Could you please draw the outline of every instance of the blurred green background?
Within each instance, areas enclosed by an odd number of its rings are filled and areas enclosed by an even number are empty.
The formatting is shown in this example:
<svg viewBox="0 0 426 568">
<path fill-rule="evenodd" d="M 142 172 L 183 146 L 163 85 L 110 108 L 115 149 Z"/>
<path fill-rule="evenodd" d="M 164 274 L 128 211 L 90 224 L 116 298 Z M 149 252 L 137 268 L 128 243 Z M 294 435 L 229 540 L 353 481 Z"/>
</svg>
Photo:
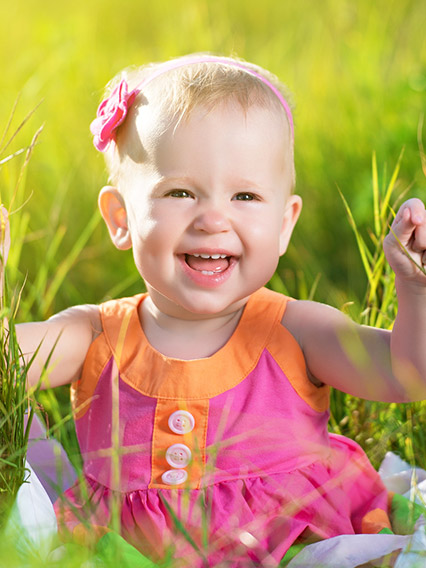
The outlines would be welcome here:
<svg viewBox="0 0 426 568">
<path fill-rule="evenodd" d="M 16 97 L 20 97 L 10 133 L 37 103 L 43 102 L 5 153 L 26 146 L 39 126 L 44 124 L 14 208 L 30 199 L 12 219 L 14 247 L 10 264 L 18 278 L 29 277 L 23 301 L 25 317 L 43 318 L 73 303 L 102 301 L 106 297 L 138 292 L 142 287 L 133 267 L 131 254 L 114 251 L 102 223 L 91 220 L 96 209 L 97 193 L 106 180 L 102 157 L 92 147 L 89 129 L 106 82 L 124 66 L 166 59 L 195 51 L 234 54 L 268 68 L 282 79 L 295 95 L 297 190 L 304 198 L 304 210 L 292 243 L 279 271 L 290 293 L 305 297 L 318 274 L 322 275 L 314 298 L 340 306 L 345 302 L 362 300 L 367 285 L 356 246 L 337 187 L 344 193 L 361 228 L 372 224 L 371 169 L 372 152 L 377 152 L 381 183 L 386 183 L 402 149 L 405 148 L 398 189 L 413 186 L 410 194 L 426 198 L 426 180 L 419 155 L 418 130 L 426 105 L 426 2 L 422 0 L 324 0 L 320 1 L 254 0 L 76 0 L 67 3 L 54 0 L 17 0 L 2 5 L 0 21 L 0 129 L 5 127 Z M 13 191 L 20 159 L 8 163 L 0 170 L 1 191 Z M 51 292 L 46 301 L 43 286 Z M 38 278 L 44 281 L 32 289 Z M 72 248 L 80 237 L 79 248 Z"/>
</svg>

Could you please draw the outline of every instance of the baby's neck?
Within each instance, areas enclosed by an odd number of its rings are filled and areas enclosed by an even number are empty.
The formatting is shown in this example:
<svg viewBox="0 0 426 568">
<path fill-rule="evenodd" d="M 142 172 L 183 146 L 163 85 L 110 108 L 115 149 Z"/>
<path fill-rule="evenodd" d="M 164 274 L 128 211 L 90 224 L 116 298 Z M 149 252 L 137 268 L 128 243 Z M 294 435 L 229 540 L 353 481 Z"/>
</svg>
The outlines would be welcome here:
<svg viewBox="0 0 426 568">
<path fill-rule="evenodd" d="M 197 320 L 184 320 L 166 314 L 159 310 L 148 296 L 142 304 L 139 310 L 139 317 L 144 333 L 152 347 L 167 357 L 186 360 L 205 358 L 211 356 L 227 343 L 237 326 L 242 314 L 243 308 L 229 314 Z"/>
</svg>

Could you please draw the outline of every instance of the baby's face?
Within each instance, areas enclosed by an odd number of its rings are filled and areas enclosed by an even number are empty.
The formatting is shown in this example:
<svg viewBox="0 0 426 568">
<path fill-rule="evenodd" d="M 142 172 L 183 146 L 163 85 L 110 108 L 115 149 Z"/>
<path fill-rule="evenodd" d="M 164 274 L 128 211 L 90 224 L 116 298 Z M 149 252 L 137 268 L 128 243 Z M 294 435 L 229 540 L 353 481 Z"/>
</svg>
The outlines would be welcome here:
<svg viewBox="0 0 426 568">
<path fill-rule="evenodd" d="M 267 282 L 274 273 L 280 255 L 284 253 L 301 207 L 300 198 L 289 193 L 292 183 L 292 158 L 290 133 L 283 117 L 271 110 L 253 106 L 245 113 L 239 106 L 229 103 L 209 112 L 197 107 L 188 118 L 159 135 L 155 133 L 154 119 L 143 109 L 138 116 L 137 125 L 148 159 L 142 164 L 131 163 L 126 166 L 123 196 L 126 206 L 128 227 L 136 265 L 154 302 L 161 310 L 177 317 L 196 318 L 229 313 L 241 306 L 249 295 Z"/>
</svg>

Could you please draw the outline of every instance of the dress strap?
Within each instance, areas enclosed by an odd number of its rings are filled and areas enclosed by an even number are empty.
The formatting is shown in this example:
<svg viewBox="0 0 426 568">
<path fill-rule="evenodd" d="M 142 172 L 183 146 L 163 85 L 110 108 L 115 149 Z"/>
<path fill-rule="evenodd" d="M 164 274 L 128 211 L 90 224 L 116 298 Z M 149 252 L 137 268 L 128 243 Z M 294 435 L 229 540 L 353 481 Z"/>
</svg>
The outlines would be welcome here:
<svg viewBox="0 0 426 568">
<path fill-rule="evenodd" d="M 119 361 L 123 355 L 127 356 L 127 350 L 130 345 L 125 345 L 124 338 L 129 336 L 129 332 L 132 328 L 135 334 L 139 325 L 137 313 L 137 307 L 144 297 L 143 293 L 133 297 L 107 301 L 99 306 L 102 326 L 102 333 L 96 337 L 90 346 L 84 363 L 80 379 L 71 385 L 71 403 L 77 419 L 81 418 L 88 410 L 99 380 L 105 368 L 112 360 Z"/>
</svg>

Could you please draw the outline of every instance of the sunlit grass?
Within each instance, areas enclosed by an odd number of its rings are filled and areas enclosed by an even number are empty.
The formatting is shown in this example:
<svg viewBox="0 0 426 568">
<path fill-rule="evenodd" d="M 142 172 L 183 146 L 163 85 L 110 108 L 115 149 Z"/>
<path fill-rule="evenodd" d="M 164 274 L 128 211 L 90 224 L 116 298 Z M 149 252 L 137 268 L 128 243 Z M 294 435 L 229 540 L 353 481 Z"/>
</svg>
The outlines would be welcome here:
<svg viewBox="0 0 426 568">
<path fill-rule="evenodd" d="M 9 316 L 9 324 L 6 329 L 4 323 L 1 324 L 0 333 L 0 471 L 0 528 L 7 517 L 9 510 L 21 485 L 27 477 L 25 460 L 30 426 L 34 409 L 34 406 L 26 392 L 26 368 L 17 341 L 12 319 L 8 310 L 4 310 L 1 316 L 3 320 Z M 26 413 L 29 421 L 25 423 Z"/>
</svg>

